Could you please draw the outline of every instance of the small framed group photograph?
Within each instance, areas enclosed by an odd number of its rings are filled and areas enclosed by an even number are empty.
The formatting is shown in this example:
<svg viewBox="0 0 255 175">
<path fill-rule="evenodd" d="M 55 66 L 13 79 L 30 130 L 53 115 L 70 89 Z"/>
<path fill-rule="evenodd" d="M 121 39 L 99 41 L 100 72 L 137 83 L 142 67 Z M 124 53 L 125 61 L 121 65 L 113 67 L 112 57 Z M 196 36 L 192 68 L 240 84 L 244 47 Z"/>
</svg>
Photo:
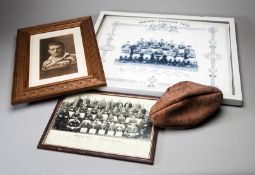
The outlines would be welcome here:
<svg viewBox="0 0 255 175">
<path fill-rule="evenodd" d="M 36 101 L 61 95 L 65 95 L 87 89 L 90 89 L 106 85 L 103 69 L 92 22 L 91 17 L 83 17 L 77 19 L 69 20 L 48 24 L 27 28 L 19 29 L 17 35 L 17 45 L 16 49 L 14 73 L 13 80 L 12 103 L 13 104 Z"/>
<path fill-rule="evenodd" d="M 74 153 L 95 156 L 132 161 L 150 164 L 153 164 L 156 144 L 157 131 L 150 121 L 149 114 L 150 109 L 156 100 L 152 98 L 141 97 L 137 96 L 130 96 L 118 94 L 98 93 L 87 93 L 79 94 L 67 97 L 59 101 L 39 143 L 37 148 Z"/>
<path fill-rule="evenodd" d="M 218 87 L 223 93 L 224 98 L 223 104 L 242 106 L 242 96 L 236 40 L 235 23 L 233 18 L 174 15 L 157 14 L 102 11 L 99 16 L 97 21 L 95 27 L 99 48 L 107 82 L 107 86 L 99 89 L 103 91 L 155 96 L 160 97 L 166 90 L 170 86 L 182 81 L 191 81 L 202 84 Z"/>
</svg>

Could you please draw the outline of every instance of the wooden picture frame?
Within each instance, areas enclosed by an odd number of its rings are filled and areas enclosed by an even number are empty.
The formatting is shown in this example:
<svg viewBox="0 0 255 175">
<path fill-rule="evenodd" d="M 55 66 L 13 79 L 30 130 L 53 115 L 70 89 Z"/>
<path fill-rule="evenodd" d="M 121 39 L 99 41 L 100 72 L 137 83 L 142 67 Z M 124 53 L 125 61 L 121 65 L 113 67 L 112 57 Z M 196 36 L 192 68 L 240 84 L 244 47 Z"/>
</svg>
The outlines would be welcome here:
<svg viewBox="0 0 255 175">
<path fill-rule="evenodd" d="M 66 98 L 59 100 L 44 132 L 38 144 L 38 148 L 42 149 L 58 151 L 78 154 L 108 158 L 150 164 L 154 163 L 155 152 L 157 136 L 157 128 L 153 126 L 149 119 L 149 115 L 150 107 L 156 102 L 156 98 L 143 97 L 109 93 L 89 92 L 66 97 Z"/>
<path fill-rule="evenodd" d="M 15 59 L 11 103 L 14 104 L 18 104 L 28 102 L 32 102 L 50 98 L 74 93 L 106 85 L 106 82 L 95 35 L 91 17 L 82 17 L 75 19 L 69 20 L 31 27 L 18 29 L 17 38 Z"/>
<path fill-rule="evenodd" d="M 102 91 L 144 95 L 149 95 L 159 97 L 165 92 L 167 88 L 181 81 L 191 81 L 206 85 L 215 86 L 222 90 L 223 94 L 223 104 L 241 106 L 243 100 L 242 95 L 241 82 L 238 59 L 235 23 L 234 18 L 216 17 L 192 16 L 160 14 L 122 12 L 114 11 L 101 11 L 95 25 L 95 30 L 107 82 L 107 87 L 98 88 Z"/>
</svg>

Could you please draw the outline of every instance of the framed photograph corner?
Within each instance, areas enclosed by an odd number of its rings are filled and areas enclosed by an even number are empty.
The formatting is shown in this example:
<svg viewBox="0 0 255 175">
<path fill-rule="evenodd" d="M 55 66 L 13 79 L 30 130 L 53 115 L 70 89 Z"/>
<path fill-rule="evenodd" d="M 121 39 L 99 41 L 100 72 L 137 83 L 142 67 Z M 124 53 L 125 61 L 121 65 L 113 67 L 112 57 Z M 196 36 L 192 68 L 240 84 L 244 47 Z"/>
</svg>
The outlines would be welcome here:
<svg viewBox="0 0 255 175">
<path fill-rule="evenodd" d="M 36 101 L 86 90 L 106 85 L 106 82 L 103 69 L 92 22 L 91 17 L 82 17 L 76 19 L 68 20 L 26 28 L 18 29 L 17 38 L 15 60 L 13 79 L 12 96 L 11 103 L 16 104 Z"/>
</svg>

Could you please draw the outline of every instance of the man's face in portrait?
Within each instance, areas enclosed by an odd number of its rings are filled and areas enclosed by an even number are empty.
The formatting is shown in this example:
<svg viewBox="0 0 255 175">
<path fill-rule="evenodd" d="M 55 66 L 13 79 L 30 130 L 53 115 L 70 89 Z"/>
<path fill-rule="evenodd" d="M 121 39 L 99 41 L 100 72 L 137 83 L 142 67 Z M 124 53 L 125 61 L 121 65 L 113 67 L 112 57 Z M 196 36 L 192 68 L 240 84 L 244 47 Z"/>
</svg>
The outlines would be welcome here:
<svg viewBox="0 0 255 175">
<path fill-rule="evenodd" d="M 64 55 L 64 48 L 60 45 L 49 45 L 49 47 L 48 51 L 51 55 L 52 56 L 56 57 L 60 57 Z"/>
</svg>

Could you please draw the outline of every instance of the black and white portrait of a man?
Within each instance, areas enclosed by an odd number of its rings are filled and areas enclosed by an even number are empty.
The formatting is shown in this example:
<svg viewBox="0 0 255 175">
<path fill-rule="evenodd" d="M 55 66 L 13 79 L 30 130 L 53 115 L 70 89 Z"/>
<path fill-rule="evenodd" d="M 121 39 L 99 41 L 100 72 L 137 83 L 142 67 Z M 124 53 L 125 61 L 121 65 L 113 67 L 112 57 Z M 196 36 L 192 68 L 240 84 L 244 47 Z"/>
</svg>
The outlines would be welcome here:
<svg viewBox="0 0 255 175">
<path fill-rule="evenodd" d="M 43 39 L 40 42 L 40 79 L 50 78 L 52 77 L 64 75 L 78 72 L 77 65 L 77 61 L 75 51 L 75 47 L 74 43 L 73 36 L 72 34 L 70 34 L 66 35 Z"/>
</svg>

